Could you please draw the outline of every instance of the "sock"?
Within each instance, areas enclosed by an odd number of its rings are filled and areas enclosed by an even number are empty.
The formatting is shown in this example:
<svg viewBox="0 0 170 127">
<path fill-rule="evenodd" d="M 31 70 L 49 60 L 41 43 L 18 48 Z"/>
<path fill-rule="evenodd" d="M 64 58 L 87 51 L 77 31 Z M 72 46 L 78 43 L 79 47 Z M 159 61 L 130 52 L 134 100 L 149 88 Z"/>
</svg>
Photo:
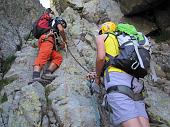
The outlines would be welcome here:
<svg viewBox="0 0 170 127">
<path fill-rule="evenodd" d="M 52 71 L 51 70 L 47 70 L 46 69 L 45 74 L 52 74 Z"/>
<path fill-rule="evenodd" d="M 40 72 L 34 71 L 33 74 L 33 79 L 38 78 L 40 78 Z"/>
</svg>

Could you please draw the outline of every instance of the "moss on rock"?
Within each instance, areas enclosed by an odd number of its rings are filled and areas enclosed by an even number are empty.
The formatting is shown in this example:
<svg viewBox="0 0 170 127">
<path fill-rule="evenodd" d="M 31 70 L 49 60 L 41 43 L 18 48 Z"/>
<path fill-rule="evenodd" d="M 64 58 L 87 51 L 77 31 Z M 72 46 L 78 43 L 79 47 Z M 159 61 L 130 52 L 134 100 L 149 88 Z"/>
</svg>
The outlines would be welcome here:
<svg viewBox="0 0 170 127">
<path fill-rule="evenodd" d="M 8 57 L 3 61 L 2 68 L 3 77 L 6 73 L 7 73 L 10 68 L 16 57 L 17 56 L 13 55 Z"/>
</svg>

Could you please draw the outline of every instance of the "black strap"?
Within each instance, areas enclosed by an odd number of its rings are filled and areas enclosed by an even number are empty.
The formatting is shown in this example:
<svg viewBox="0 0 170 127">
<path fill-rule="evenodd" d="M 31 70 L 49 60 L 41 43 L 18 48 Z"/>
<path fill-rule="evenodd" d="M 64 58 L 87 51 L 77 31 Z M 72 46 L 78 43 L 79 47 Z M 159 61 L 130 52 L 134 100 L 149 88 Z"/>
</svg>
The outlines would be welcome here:
<svg viewBox="0 0 170 127">
<path fill-rule="evenodd" d="M 109 61 L 106 61 L 104 67 L 103 71 L 106 71 L 106 78 L 107 82 L 110 82 L 110 78 L 109 74 L 108 69 L 110 65 L 114 65 L 115 64 L 110 62 L 114 60 L 111 60 L 115 58 L 114 57 L 107 53 L 106 52 L 106 56 L 109 57 Z"/>
<path fill-rule="evenodd" d="M 142 92 L 137 94 L 134 94 L 133 90 L 127 86 L 121 85 L 115 85 L 117 86 L 112 86 L 107 89 L 106 92 L 108 94 L 112 92 L 116 92 L 124 94 L 131 98 L 135 101 L 143 100 L 144 98 L 142 94 Z"/>
<path fill-rule="evenodd" d="M 106 78 L 107 82 L 110 82 L 110 78 L 108 70 L 108 68 L 106 68 Z"/>
<path fill-rule="evenodd" d="M 108 59 L 113 58 L 113 59 L 115 58 L 111 55 L 107 53 L 106 52 L 106 56 L 110 58 Z"/>
<path fill-rule="evenodd" d="M 131 89 L 133 90 L 134 89 L 133 86 L 133 82 L 135 77 L 133 75 L 131 82 Z"/>
<path fill-rule="evenodd" d="M 115 65 L 114 61 L 114 57 L 107 53 L 106 54 L 106 55 L 109 59 L 110 60 L 105 62 L 105 66 L 104 69 L 108 68 L 111 64 L 112 65 L 114 66 Z"/>
</svg>

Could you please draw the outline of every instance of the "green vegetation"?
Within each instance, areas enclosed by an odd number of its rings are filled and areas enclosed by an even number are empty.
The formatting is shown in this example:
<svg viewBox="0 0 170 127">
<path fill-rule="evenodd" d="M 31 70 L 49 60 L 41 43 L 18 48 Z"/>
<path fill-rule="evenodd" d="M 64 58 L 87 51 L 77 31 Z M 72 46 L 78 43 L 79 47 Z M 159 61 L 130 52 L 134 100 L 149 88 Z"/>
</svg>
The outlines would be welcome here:
<svg viewBox="0 0 170 127">
<path fill-rule="evenodd" d="M 24 39 L 25 41 L 32 40 L 34 39 L 34 35 L 33 37 L 32 33 L 27 33 L 29 34 L 25 35 Z"/>
<path fill-rule="evenodd" d="M 52 105 L 52 100 L 47 97 L 46 99 L 47 101 L 47 105 L 49 105 L 47 106 Z"/>
<path fill-rule="evenodd" d="M 1 72 L 3 75 L 1 76 L 3 76 L 7 73 L 10 68 L 16 57 L 13 55 L 8 57 L 3 61 L 2 65 Z M 0 81 L 0 91 L 1 91 L 3 87 L 14 81 L 16 79 L 3 79 L 1 80 Z M 0 101 L 1 103 L 1 99 L 2 99 L 0 96 Z"/>
<path fill-rule="evenodd" d="M 57 5 L 57 0 L 53 0 L 52 3 L 52 5 Z"/>
<path fill-rule="evenodd" d="M 48 85 L 45 89 L 45 95 L 47 103 L 48 106 L 52 104 L 52 99 L 51 101 L 48 97 L 48 95 L 51 94 L 49 93 L 55 89 L 49 86 Z"/>
<path fill-rule="evenodd" d="M 3 87 L 9 84 L 15 80 L 16 79 L 2 79 L 4 80 L 0 80 L 0 91 L 1 91 Z"/>
<path fill-rule="evenodd" d="M 0 107 L 0 113 L 4 112 L 3 111 L 2 107 L 1 109 Z"/>
<path fill-rule="evenodd" d="M 0 96 L 0 104 L 1 104 L 7 101 L 8 99 L 7 100 L 7 95 L 5 94 L 2 96 Z"/>
<path fill-rule="evenodd" d="M 13 55 L 8 57 L 3 61 L 2 70 L 3 76 L 7 73 L 10 68 L 16 57 L 16 56 Z"/>
<path fill-rule="evenodd" d="M 45 88 L 45 95 L 48 96 L 51 91 L 52 91 L 50 87 L 48 86 L 46 87 Z"/>
</svg>

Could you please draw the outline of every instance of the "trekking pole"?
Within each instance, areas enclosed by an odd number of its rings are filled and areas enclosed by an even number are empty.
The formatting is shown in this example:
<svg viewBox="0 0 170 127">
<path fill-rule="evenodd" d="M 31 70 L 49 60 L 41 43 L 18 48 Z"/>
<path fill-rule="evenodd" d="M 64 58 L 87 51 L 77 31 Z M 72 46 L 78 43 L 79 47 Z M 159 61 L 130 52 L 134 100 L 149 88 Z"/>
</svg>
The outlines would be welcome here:
<svg viewBox="0 0 170 127">
<path fill-rule="evenodd" d="M 101 127 L 101 118 L 99 108 L 97 101 L 97 99 L 94 94 L 94 92 L 92 88 L 92 82 L 93 84 L 94 80 L 88 80 L 87 85 L 89 88 L 91 95 L 91 97 L 92 105 L 95 111 L 96 125 L 96 127 Z"/>
</svg>

